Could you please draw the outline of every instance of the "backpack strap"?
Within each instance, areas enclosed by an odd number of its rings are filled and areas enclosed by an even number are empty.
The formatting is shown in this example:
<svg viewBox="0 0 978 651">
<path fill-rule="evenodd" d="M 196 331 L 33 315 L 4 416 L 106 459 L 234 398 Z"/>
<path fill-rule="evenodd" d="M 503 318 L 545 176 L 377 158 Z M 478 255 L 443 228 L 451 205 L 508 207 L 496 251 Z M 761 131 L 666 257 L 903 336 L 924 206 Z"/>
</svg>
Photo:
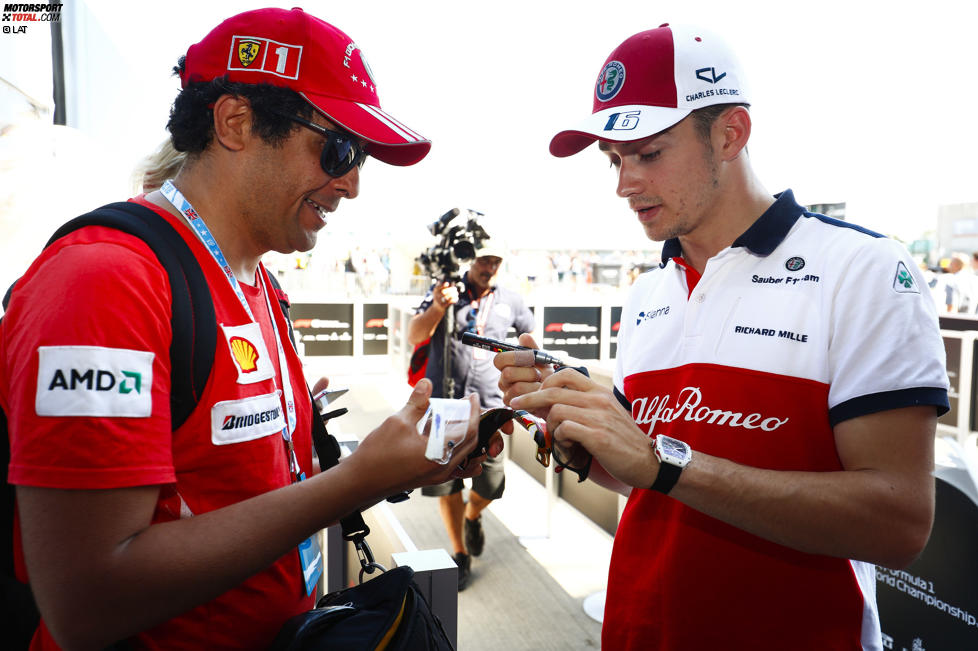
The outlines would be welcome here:
<svg viewBox="0 0 978 651">
<path fill-rule="evenodd" d="M 14 544 L 13 533 L 13 524 L 15 504 L 15 487 L 6 483 L 7 469 L 10 459 L 6 417 L 0 409 L 0 429 L 4 438 L 0 455 L 2 467 L 3 484 L 0 488 L 0 522 L 2 534 L 0 538 L 0 646 L 16 651 L 27 650 L 40 618 L 30 587 L 19 582 L 15 577 L 13 553 Z"/>
<path fill-rule="evenodd" d="M 341 453 L 339 444 L 335 437 L 329 434 L 326 427 L 325 418 L 318 415 L 316 404 L 313 399 L 312 435 L 313 445 L 320 463 L 320 468 L 323 472 L 337 465 L 340 461 Z M 369 547 L 364 539 L 371 531 L 364 521 L 359 509 L 340 519 L 340 524 L 344 540 L 352 542 L 357 550 L 363 566 L 374 565 L 374 558 Z M 338 411 L 337 416 L 346 413 L 344 409 Z"/>
<path fill-rule="evenodd" d="M 102 207 L 71 220 L 58 229 L 45 246 L 74 231 L 87 226 L 104 226 L 117 229 L 141 239 L 152 249 L 167 274 L 172 297 L 171 312 L 172 341 L 170 347 L 171 381 L 171 428 L 175 430 L 187 420 L 199 401 L 213 366 L 216 344 L 216 320 L 213 303 L 207 283 L 199 263 L 183 238 L 168 221 L 149 208 L 133 202 L 117 202 Z"/>
</svg>

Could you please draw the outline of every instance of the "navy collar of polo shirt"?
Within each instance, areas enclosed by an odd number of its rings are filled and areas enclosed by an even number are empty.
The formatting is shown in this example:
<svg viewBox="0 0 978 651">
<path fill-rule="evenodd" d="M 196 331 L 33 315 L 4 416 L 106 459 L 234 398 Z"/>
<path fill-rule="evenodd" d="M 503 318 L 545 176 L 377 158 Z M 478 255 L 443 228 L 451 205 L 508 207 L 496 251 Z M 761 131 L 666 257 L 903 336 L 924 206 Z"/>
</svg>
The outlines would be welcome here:
<svg viewBox="0 0 978 651">
<path fill-rule="evenodd" d="M 743 247 L 760 256 L 767 256 L 779 246 L 799 217 L 805 214 L 805 209 L 796 202 L 792 191 L 788 189 L 781 193 L 774 195 L 776 200 L 749 228 L 734 241 L 731 247 Z M 664 268 L 668 261 L 675 257 L 681 257 L 682 253 L 681 245 L 678 238 L 666 240 L 663 246 L 660 267 Z"/>
</svg>

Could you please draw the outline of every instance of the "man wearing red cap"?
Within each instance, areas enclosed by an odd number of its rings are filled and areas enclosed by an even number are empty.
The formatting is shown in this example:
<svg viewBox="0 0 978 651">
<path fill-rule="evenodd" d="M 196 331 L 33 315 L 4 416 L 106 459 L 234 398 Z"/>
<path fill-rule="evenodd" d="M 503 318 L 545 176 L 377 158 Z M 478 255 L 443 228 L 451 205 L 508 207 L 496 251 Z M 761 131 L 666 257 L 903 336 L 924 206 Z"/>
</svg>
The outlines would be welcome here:
<svg viewBox="0 0 978 651">
<path fill-rule="evenodd" d="M 431 143 L 381 110 L 372 73 L 355 42 L 336 28 L 299 10 L 264 9 L 233 16 L 190 48 L 178 67 L 182 85 L 168 124 L 175 148 L 188 156 L 182 170 L 159 190 L 134 199 L 175 228 L 197 258 L 209 286 L 218 328 L 212 371 L 194 412 L 175 430 L 170 422 L 170 284 L 156 256 L 141 240 L 106 227 L 84 227 L 49 246 L 16 285 L 0 331 L 0 404 L 8 418 L 11 444 L 10 482 L 16 485 L 22 550 L 16 557 L 19 578 L 29 581 L 43 619 L 32 648 L 103 648 L 121 640 L 135 648 L 266 648 L 286 619 L 311 607 L 323 557 L 311 552 L 313 534 L 341 517 L 399 491 L 479 472 L 479 462 L 465 472 L 428 461 L 415 424 L 426 410 L 431 382 L 420 382 L 406 404 L 366 438 L 354 454 L 329 471 L 314 475 L 311 454 L 311 405 L 301 366 L 260 257 L 267 251 L 308 251 L 340 201 L 358 196 L 360 167 L 368 155 L 393 165 L 410 165 L 424 158 Z M 478 403 L 474 401 L 469 436 L 454 456 L 464 457 L 474 446 Z M 104 391 L 103 375 L 120 390 Z"/>
<path fill-rule="evenodd" d="M 551 153 L 568 157 L 596 141 L 618 175 L 617 194 L 626 199 L 650 239 L 664 242 L 660 267 L 638 277 L 623 308 L 613 393 L 569 369 L 552 375 L 519 353 L 500 354 L 501 386 L 510 405 L 545 415 L 556 442 L 554 457 L 629 498 L 617 530 L 609 576 L 602 639 L 605 651 L 624 649 L 882 649 L 881 631 L 875 600 L 875 564 L 898 568 L 910 564 L 927 542 L 934 509 L 933 444 L 937 416 L 949 409 L 944 354 L 934 307 L 916 267 L 902 245 L 855 226 L 808 212 L 786 191 L 772 197 L 753 172 L 746 148 L 751 134 L 750 97 L 737 62 L 716 36 L 697 28 L 663 26 L 631 36 L 608 57 L 595 83 L 593 113 L 582 125 L 553 137 Z"/>
</svg>

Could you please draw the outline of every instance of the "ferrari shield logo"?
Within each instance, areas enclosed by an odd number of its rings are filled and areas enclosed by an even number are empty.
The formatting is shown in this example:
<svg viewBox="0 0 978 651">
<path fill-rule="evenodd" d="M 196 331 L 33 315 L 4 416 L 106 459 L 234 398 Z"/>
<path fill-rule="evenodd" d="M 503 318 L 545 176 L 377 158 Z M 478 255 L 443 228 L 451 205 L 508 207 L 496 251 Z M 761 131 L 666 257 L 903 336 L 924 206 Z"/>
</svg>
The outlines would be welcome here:
<svg viewBox="0 0 978 651">
<path fill-rule="evenodd" d="M 253 63 L 258 56 L 260 51 L 261 45 L 260 41 L 250 40 L 243 40 L 238 43 L 237 51 L 238 57 L 241 64 L 246 67 Z"/>
</svg>

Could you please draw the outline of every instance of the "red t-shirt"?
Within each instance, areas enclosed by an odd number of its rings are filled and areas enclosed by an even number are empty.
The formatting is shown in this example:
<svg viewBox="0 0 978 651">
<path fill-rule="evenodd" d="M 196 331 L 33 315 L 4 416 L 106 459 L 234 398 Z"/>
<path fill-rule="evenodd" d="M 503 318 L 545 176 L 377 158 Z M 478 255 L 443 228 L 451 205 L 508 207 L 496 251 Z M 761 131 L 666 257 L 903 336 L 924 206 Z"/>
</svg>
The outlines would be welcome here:
<svg viewBox="0 0 978 651">
<path fill-rule="evenodd" d="M 187 226 L 178 218 L 138 198 L 177 227 L 201 263 L 212 294 L 218 331 L 213 369 L 196 410 L 176 432 L 170 430 L 170 291 L 166 274 L 147 245 L 132 236 L 106 227 L 87 227 L 65 237 L 46 249 L 17 284 L 0 331 L 0 400 L 8 417 L 11 442 L 9 480 L 12 484 L 65 489 L 100 489 L 152 485 L 162 486 L 153 520 L 154 524 L 207 513 L 291 483 L 282 427 L 286 419 L 276 342 L 262 286 L 242 286 L 258 326 L 253 324 L 221 270 Z M 311 607 L 313 598 L 306 595 L 297 551 L 290 551 L 270 567 L 217 598 L 135 637 L 135 645 L 148 648 L 265 648 L 286 619 Z M 288 337 L 288 325 L 273 296 L 270 302 L 286 354 L 296 407 L 297 426 L 293 437 L 302 470 L 311 474 L 310 404 L 300 361 Z M 57 648 L 44 628 L 34 639 L 34 649 Z M 14 552 L 19 577 L 27 579 L 20 548 Z"/>
</svg>

